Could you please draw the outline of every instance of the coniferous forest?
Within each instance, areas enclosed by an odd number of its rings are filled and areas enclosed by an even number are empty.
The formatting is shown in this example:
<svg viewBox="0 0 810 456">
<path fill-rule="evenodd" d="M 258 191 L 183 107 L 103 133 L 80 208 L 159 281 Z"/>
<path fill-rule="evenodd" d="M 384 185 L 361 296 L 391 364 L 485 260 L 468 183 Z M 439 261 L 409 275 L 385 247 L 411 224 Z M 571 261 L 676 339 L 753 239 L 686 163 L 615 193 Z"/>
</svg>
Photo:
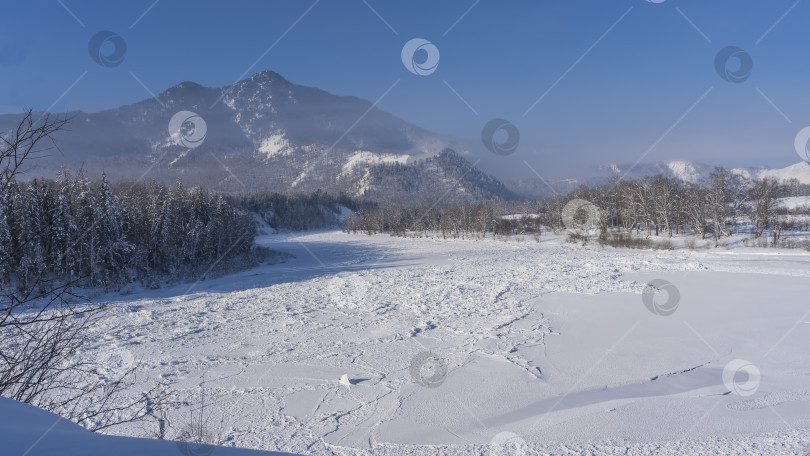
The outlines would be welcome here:
<svg viewBox="0 0 810 456">
<path fill-rule="evenodd" d="M 155 182 L 110 184 L 104 175 L 99 180 L 90 180 L 81 169 L 75 174 L 63 169 L 56 180 L 13 181 L 5 188 L 0 209 L 0 254 L 5 260 L 0 266 L 0 282 L 24 289 L 42 279 L 54 280 L 113 290 L 129 283 L 138 282 L 149 287 L 158 287 L 161 281 L 177 279 L 195 279 L 206 272 L 222 270 L 237 263 L 255 264 L 262 254 L 252 247 L 256 230 L 253 216 L 235 208 L 221 195 L 198 187 L 186 188 L 179 182 L 172 188 Z"/>
</svg>

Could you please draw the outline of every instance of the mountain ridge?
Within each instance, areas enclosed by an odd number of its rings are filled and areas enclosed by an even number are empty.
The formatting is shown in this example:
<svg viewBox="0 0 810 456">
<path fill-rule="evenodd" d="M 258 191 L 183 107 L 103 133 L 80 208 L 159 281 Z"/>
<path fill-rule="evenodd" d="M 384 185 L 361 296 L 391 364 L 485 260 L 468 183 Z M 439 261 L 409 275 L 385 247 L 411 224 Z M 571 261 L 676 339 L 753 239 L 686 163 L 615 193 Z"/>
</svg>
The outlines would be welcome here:
<svg viewBox="0 0 810 456">
<path fill-rule="evenodd" d="M 170 87 L 155 96 L 134 103 L 92 113 L 73 111 L 70 126 L 57 137 L 60 152 L 37 161 L 36 175 L 51 176 L 64 165 L 73 168 L 82 167 L 92 175 L 105 171 L 111 179 L 131 179 L 148 171 L 147 177 L 167 182 L 180 179 L 189 184 L 199 184 L 215 190 L 230 192 L 259 190 L 305 192 L 320 190 L 355 193 L 361 189 L 360 179 L 371 177 L 376 185 L 363 189 L 364 198 L 407 200 L 407 195 L 390 194 L 397 185 L 388 185 L 380 179 L 398 179 L 387 170 L 382 174 L 375 166 L 390 163 L 407 165 L 439 156 L 446 149 L 459 150 L 457 163 L 461 168 L 466 146 L 462 143 L 407 122 L 358 97 L 335 95 L 318 88 L 294 84 L 275 72 L 266 70 L 221 88 L 207 87 L 192 81 L 184 81 Z M 490 198 L 514 198 L 513 194 L 501 184 L 497 185 L 475 173 L 453 173 L 451 178 L 441 178 L 436 173 L 448 174 L 446 169 L 434 166 L 420 169 L 420 179 L 409 184 L 420 194 L 449 194 L 448 199 L 470 199 L 474 195 Z M 197 116 L 202 121 L 187 121 L 174 133 L 168 131 L 174 116 L 183 113 Z M 0 115 L 0 128 L 9 129 L 20 116 Z M 199 136 L 192 146 L 182 141 L 185 134 Z M 454 191 L 463 187 L 467 192 Z"/>
<path fill-rule="evenodd" d="M 595 168 L 588 178 L 499 180 L 468 162 L 473 145 L 419 127 L 382 110 L 369 101 L 349 95 L 335 95 L 319 88 L 295 84 L 274 71 L 264 70 L 225 87 L 211 88 L 189 80 L 173 85 L 152 98 L 98 112 L 71 111 L 72 124 L 56 138 L 59 151 L 36 161 L 35 176 L 53 177 L 60 167 L 83 168 L 92 176 L 105 171 L 111 179 L 131 179 L 145 174 L 147 178 L 170 183 L 177 179 L 225 192 L 264 190 L 283 192 L 307 192 L 323 190 L 379 200 L 422 201 L 426 195 L 447 195 L 448 202 L 485 198 L 508 199 L 566 194 L 583 184 L 594 185 L 611 178 L 637 179 L 660 173 L 692 184 L 706 178 L 715 167 L 688 160 L 634 164 L 606 164 Z M 173 116 L 184 110 L 198 115 L 205 123 L 204 139 L 191 146 L 178 142 L 168 129 Z M 810 185 L 810 164 L 799 163 L 783 169 L 733 168 L 735 172 L 751 177 L 795 178 Z M 20 115 L 0 115 L 0 131 L 11 128 Z M 456 156 L 424 163 L 448 150 L 457 151 Z M 475 172 L 449 172 L 449 162 L 459 170 L 475 168 Z M 197 132 L 196 125 L 188 131 Z"/>
</svg>

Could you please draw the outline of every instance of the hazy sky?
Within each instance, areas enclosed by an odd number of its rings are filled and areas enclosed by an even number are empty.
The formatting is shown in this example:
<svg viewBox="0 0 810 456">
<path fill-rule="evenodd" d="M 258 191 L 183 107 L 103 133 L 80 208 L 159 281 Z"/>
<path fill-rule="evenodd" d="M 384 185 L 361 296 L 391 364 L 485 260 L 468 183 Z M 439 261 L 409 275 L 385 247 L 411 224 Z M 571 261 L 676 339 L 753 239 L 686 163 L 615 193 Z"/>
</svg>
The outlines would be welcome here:
<svg viewBox="0 0 810 456">
<path fill-rule="evenodd" d="M 260 70 L 273 70 L 293 82 L 379 102 L 379 107 L 425 128 L 463 138 L 476 139 L 489 119 L 504 118 L 520 129 L 519 149 L 501 162 L 521 169 L 525 160 L 549 174 L 570 173 L 578 167 L 611 162 L 633 163 L 646 153 L 645 161 L 692 159 L 712 164 L 784 166 L 799 161 L 792 144 L 797 131 L 810 124 L 810 42 L 807 31 L 810 3 L 793 0 L 609 0 L 475 1 L 295 0 L 222 1 L 132 0 L 125 2 L 64 0 L 38 0 L 4 4 L 0 43 L 0 112 L 19 112 L 22 108 L 96 111 L 138 101 L 187 79 L 212 87 L 225 86 Z M 439 51 L 438 67 L 428 76 L 410 73 L 400 58 L 404 44 L 415 37 L 430 41 Z M 101 29 L 116 33 L 127 44 L 122 63 L 111 68 L 95 63 L 88 51 L 88 42 Z M 753 65 L 749 75 L 742 61 L 732 56 L 724 68 L 743 82 L 724 80 L 715 68 L 716 55 L 727 46 L 738 46 Z M 416 54 L 417 63 L 426 56 L 422 50 Z"/>
</svg>

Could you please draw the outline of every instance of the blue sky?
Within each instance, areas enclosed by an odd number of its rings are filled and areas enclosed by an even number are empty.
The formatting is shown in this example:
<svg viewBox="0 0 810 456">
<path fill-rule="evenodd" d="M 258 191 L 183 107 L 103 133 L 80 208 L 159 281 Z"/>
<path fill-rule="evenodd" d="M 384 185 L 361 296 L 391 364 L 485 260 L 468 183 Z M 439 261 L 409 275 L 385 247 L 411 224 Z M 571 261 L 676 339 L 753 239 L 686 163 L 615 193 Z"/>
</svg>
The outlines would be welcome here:
<svg viewBox="0 0 810 456">
<path fill-rule="evenodd" d="M 123 2 L 34 0 L 4 4 L 4 26 L 0 31 L 0 112 L 19 112 L 22 108 L 96 111 L 142 100 L 186 79 L 214 88 L 235 82 L 242 74 L 271 69 L 295 83 L 320 87 L 334 93 L 376 100 L 394 86 L 379 102 L 379 107 L 427 129 L 469 139 L 478 138 L 485 123 L 495 117 L 507 119 L 520 128 L 521 140 L 517 153 L 503 159 L 506 165 L 524 169 L 523 159 L 550 175 L 570 174 L 580 167 L 604 163 L 687 159 L 730 166 L 785 166 L 799 161 L 792 144 L 797 131 L 810 124 L 810 38 L 806 30 L 810 3 L 791 0 L 666 0 L 658 4 L 642 0 L 444 1 L 320 0 L 282 1 L 278 0 L 213 2 L 166 0 L 134 0 Z M 425 77 L 407 72 L 399 55 L 404 44 L 414 37 L 429 40 L 441 51 L 437 71 Z M 127 52 L 123 63 L 110 69 L 94 63 L 88 52 L 88 41 L 98 30 L 111 30 L 126 40 Z M 743 83 L 726 82 L 718 74 L 713 63 L 719 50 L 733 44 L 751 55 L 754 69 Z"/>
</svg>

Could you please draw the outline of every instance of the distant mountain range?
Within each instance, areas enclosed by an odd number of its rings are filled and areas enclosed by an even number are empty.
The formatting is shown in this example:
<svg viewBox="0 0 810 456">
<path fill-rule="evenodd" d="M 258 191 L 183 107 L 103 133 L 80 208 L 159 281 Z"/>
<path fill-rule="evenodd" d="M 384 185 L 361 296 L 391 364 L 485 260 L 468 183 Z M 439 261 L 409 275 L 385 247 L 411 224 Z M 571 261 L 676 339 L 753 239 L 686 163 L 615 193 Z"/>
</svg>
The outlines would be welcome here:
<svg viewBox="0 0 810 456">
<path fill-rule="evenodd" d="M 415 126 L 356 97 L 334 95 L 320 89 L 294 84 L 274 72 L 264 71 L 224 88 L 210 88 L 186 81 L 142 102 L 94 113 L 72 112 L 69 127 L 55 138 L 59 149 L 36 161 L 36 167 L 27 174 L 31 177 L 52 177 L 61 166 L 86 169 L 91 176 L 98 176 L 103 169 L 112 179 L 155 179 L 170 183 L 179 178 L 187 185 L 199 184 L 212 189 L 229 192 L 264 190 L 284 192 L 310 192 L 318 189 L 376 200 L 394 200 L 409 203 L 457 202 L 484 199 L 509 199 L 564 194 L 583 184 L 597 184 L 614 175 L 632 179 L 660 173 L 695 183 L 709 174 L 711 166 L 683 161 L 633 166 L 611 164 L 600 167 L 594 177 L 551 180 L 545 183 L 536 178 L 502 182 L 478 169 L 465 158 L 470 144 Z M 810 165 L 802 163 L 780 170 L 742 168 L 737 171 L 753 177 L 795 178 L 810 184 Z M 0 131 L 6 131 L 16 124 L 21 115 L 0 115 Z M 170 131 L 170 123 L 178 117 L 181 122 Z M 189 115 L 197 115 L 190 122 L 182 123 Z"/>
<path fill-rule="evenodd" d="M 650 164 L 639 164 L 624 178 L 637 179 L 650 175 L 661 174 L 678 179 L 685 182 L 697 183 L 707 178 L 715 167 L 701 163 L 681 160 Z M 771 177 L 783 180 L 794 178 L 805 184 L 810 184 L 810 164 L 802 162 L 780 169 L 752 168 L 731 168 L 733 172 L 755 179 Z M 607 165 L 602 167 L 607 173 L 621 176 L 627 174 L 628 166 Z"/>
<path fill-rule="evenodd" d="M 697 183 L 707 179 L 715 167 L 701 163 L 681 160 L 674 161 L 633 165 L 629 164 L 610 164 L 599 166 L 596 173 L 588 178 L 548 179 L 544 183 L 539 179 L 525 179 L 506 182 L 508 188 L 514 192 L 524 197 L 539 198 L 557 194 L 567 194 L 582 185 L 597 185 L 605 182 L 614 177 L 621 177 L 625 180 L 637 180 L 649 176 L 660 174 L 686 182 Z M 801 162 L 784 168 L 778 169 L 756 168 L 732 168 L 732 171 L 750 178 L 755 179 L 770 177 L 780 180 L 796 179 L 803 184 L 810 184 L 810 164 Z"/>
</svg>

